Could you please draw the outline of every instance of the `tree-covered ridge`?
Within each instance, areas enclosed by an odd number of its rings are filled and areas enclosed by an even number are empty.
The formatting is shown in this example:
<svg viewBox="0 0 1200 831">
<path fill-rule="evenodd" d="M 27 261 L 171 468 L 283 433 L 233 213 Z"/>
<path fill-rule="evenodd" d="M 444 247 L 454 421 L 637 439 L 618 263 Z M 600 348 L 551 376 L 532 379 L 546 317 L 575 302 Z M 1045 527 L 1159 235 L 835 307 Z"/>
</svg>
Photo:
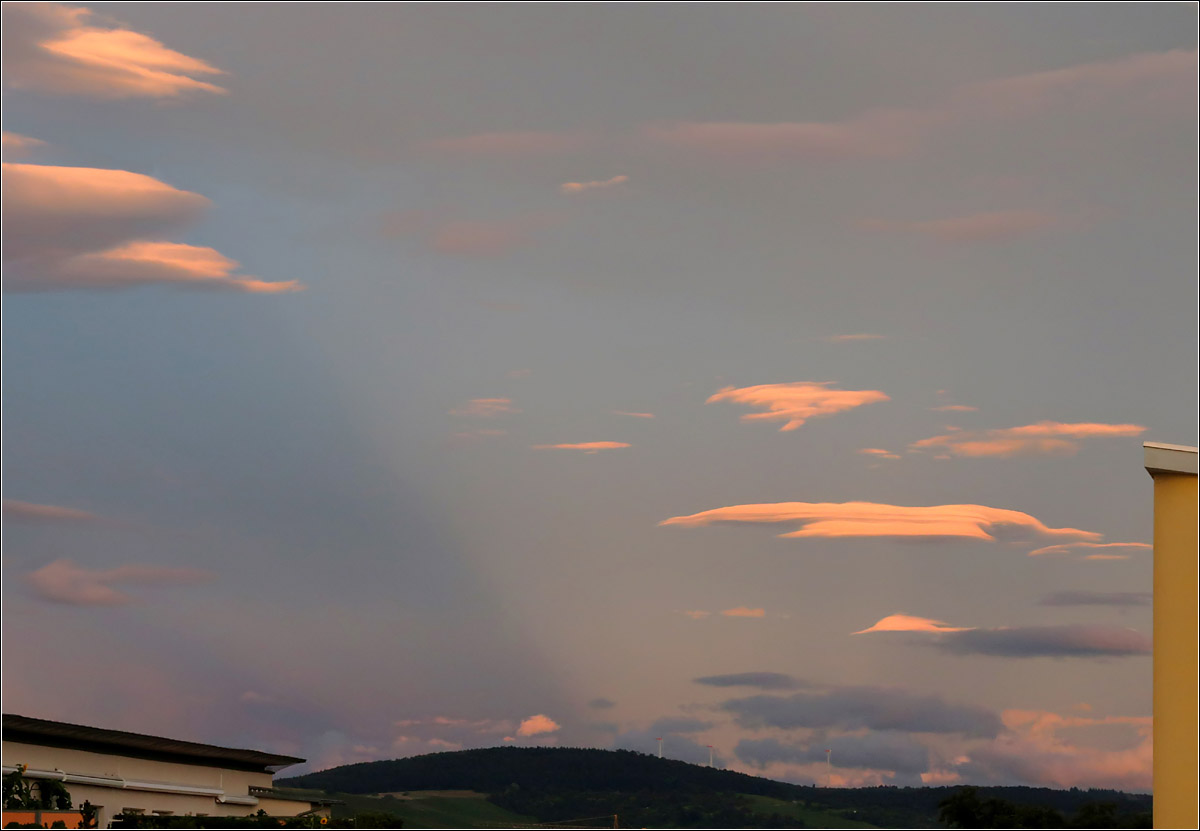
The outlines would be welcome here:
<svg viewBox="0 0 1200 831">
<path fill-rule="evenodd" d="M 619 814 L 631 824 L 664 827 L 710 827 L 727 824 L 737 815 L 736 827 L 803 827 L 803 823 L 748 810 L 745 795 L 768 798 L 832 818 L 882 827 L 943 827 L 978 809 L 977 820 L 1015 818 L 1062 824 L 1042 827 L 1069 827 L 1081 818 L 1099 824 L 1117 819 L 1136 826 L 1150 814 L 1151 796 L 1110 790 L 1062 790 L 1018 786 L 969 788 L 970 797 L 963 797 L 963 787 L 927 787 L 823 788 L 798 785 L 622 750 L 501 747 L 430 754 L 394 760 L 354 764 L 278 781 L 279 786 L 355 794 L 464 789 L 490 794 L 494 803 L 545 822 L 603 814 Z M 951 800 L 951 813 L 943 813 L 943 803 Z M 1020 806 L 1036 807 L 1039 811 L 1020 810 Z"/>
</svg>

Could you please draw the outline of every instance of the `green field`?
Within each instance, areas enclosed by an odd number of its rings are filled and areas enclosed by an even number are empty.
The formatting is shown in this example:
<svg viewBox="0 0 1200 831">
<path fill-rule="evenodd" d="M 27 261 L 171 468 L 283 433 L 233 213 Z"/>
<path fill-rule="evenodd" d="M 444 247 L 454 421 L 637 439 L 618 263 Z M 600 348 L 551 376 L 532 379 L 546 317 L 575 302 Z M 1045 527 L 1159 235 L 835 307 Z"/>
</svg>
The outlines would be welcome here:
<svg viewBox="0 0 1200 831">
<path fill-rule="evenodd" d="M 877 826 L 847 818 L 841 812 L 819 807 L 810 807 L 804 803 L 794 802 L 756 795 L 745 795 L 751 805 L 752 810 L 757 813 L 769 815 L 776 814 L 801 820 L 806 826 L 814 828 L 873 828 Z"/>
<path fill-rule="evenodd" d="M 334 806 L 334 818 L 340 818 L 365 813 L 389 813 L 402 818 L 405 828 L 477 828 L 527 825 L 537 821 L 507 811 L 486 800 L 486 795 L 468 791 L 453 792 L 437 791 L 423 792 L 415 791 L 399 798 L 390 795 L 381 797 L 349 794 L 332 794 L 333 798 L 343 800 L 345 805 Z"/>
</svg>

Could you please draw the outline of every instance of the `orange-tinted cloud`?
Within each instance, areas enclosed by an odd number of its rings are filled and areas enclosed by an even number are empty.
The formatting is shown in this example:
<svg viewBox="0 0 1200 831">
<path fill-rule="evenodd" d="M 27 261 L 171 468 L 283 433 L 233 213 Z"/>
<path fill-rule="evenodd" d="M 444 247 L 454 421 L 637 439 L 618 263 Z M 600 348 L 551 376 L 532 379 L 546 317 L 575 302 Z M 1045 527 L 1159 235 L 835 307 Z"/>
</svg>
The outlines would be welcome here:
<svg viewBox="0 0 1200 831">
<path fill-rule="evenodd" d="M 1147 430 L 1143 426 L 1131 424 L 1067 423 L 1045 421 L 1034 424 L 1011 428 L 987 430 L 959 430 L 946 435 L 936 436 L 918 441 L 910 445 L 910 449 L 922 450 L 931 448 L 960 457 L 1011 457 L 1019 455 L 1059 455 L 1072 454 L 1077 451 L 1081 440 L 1095 438 L 1136 436 Z"/>
<path fill-rule="evenodd" d="M 569 182 L 565 183 L 560 186 L 560 191 L 565 194 L 574 194 L 589 190 L 610 188 L 628 181 L 629 177 L 624 175 L 618 175 L 606 180 L 598 181 L 576 182 Z"/>
<path fill-rule="evenodd" d="M 104 23 L 90 10 L 46 3 L 42 4 L 4 4 L 5 39 L 4 60 L 5 83 L 11 88 L 106 98 L 128 98 L 139 97 L 170 98 L 193 92 L 224 93 L 224 89 L 194 76 L 220 75 L 222 71 L 204 61 L 172 50 L 153 38 L 110 23 Z"/>
<path fill-rule="evenodd" d="M 479 398 L 468 401 L 465 405 L 449 411 L 450 415 L 462 417 L 490 418 L 509 414 L 520 413 L 520 410 L 512 406 L 512 400 L 507 398 Z"/>
<path fill-rule="evenodd" d="M 190 568 L 177 568 L 143 565 L 126 565 L 108 569 L 91 569 L 77 565 L 70 560 L 59 559 L 25 576 L 25 580 L 42 599 L 63 604 L 81 606 L 117 606 L 133 602 L 133 597 L 117 589 L 114 585 L 148 585 L 195 584 L 212 580 L 214 576 L 207 572 Z"/>
<path fill-rule="evenodd" d="M 7 131 L 1 131 L 2 135 L 2 151 L 7 156 L 24 156 L 37 147 L 44 146 L 45 142 L 29 137 Z"/>
<path fill-rule="evenodd" d="M 530 736 L 547 733 L 554 732 L 562 728 L 559 724 L 549 717 L 543 714 L 538 714 L 525 719 L 521 722 L 516 734 L 518 736 Z"/>
<path fill-rule="evenodd" d="M 951 632 L 966 631 L 962 628 L 952 627 L 942 621 L 900 614 L 894 614 L 881 619 L 870 627 L 851 633 L 856 635 L 877 632 Z"/>
<path fill-rule="evenodd" d="M 552 444 L 533 445 L 531 449 L 540 449 L 538 450 L 554 449 L 581 450 L 589 454 L 593 454 L 602 450 L 628 448 L 633 446 L 627 443 L 608 441 L 593 442 Z"/>
<path fill-rule="evenodd" d="M 710 616 L 711 612 L 703 610 L 681 610 L 679 613 L 694 620 L 698 620 L 706 618 Z"/>
<path fill-rule="evenodd" d="M 30 503 L 13 500 L 3 500 L 3 516 L 5 521 L 26 524 L 52 524 L 97 522 L 104 521 L 98 515 L 85 511 L 57 506 Z"/>
<path fill-rule="evenodd" d="M 526 156 L 539 157 L 577 151 L 588 144 L 588 137 L 581 133 L 560 133 L 545 131 L 514 131 L 485 133 L 462 137 L 439 139 L 426 144 L 425 148 L 448 155 L 485 157 L 517 157 Z"/>
<path fill-rule="evenodd" d="M 898 506 L 866 502 L 834 503 L 785 502 L 730 506 L 665 520 L 658 524 L 697 527 L 718 524 L 792 523 L 801 525 L 801 529 L 778 535 L 785 538 L 839 538 L 862 537 L 905 538 L 965 538 L 991 541 L 999 537 L 1031 537 L 1099 540 L 1100 534 L 1072 528 L 1050 528 L 1032 516 L 1021 512 L 978 505 Z"/>
<path fill-rule="evenodd" d="M 624 416 L 648 419 L 656 418 L 654 413 L 638 412 L 613 411 L 614 414 Z"/>
<path fill-rule="evenodd" d="M 877 448 L 863 448 L 858 451 L 860 454 L 872 456 L 877 458 L 895 460 L 902 458 L 901 456 L 885 449 Z"/>
<path fill-rule="evenodd" d="M 736 607 L 721 611 L 720 614 L 727 617 L 755 618 L 761 618 L 765 617 L 765 610 L 761 608 Z"/>
<path fill-rule="evenodd" d="M 294 292 L 302 287 L 295 281 L 273 283 L 234 273 L 239 263 L 210 248 L 148 239 L 196 220 L 210 202 L 200 195 L 177 189 L 151 177 L 122 170 L 4 163 L 4 256 L 7 267 L 5 291 L 50 291 L 123 288 L 153 284 L 227 289 L 252 293 Z"/>
<path fill-rule="evenodd" d="M 1034 210 L 1010 210 L 923 221 L 865 220 L 859 225 L 868 230 L 905 233 L 923 236 L 943 242 L 958 243 L 1012 240 L 1043 232 L 1080 226 L 1078 219 Z"/>
<path fill-rule="evenodd" d="M 1110 548 L 1148 551 L 1152 550 L 1152 545 L 1143 543 L 1129 543 L 1121 542 L 1109 543 L 1087 542 L 1071 542 L 1042 547 L 1029 552 L 1029 556 L 1038 556 L 1056 554 L 1066 554 L 1073 553 L 1078 549 L 1112 549 Z M 1084 559 L 1105 559 L 1116 556 L 1124 560 L 1128 555 L 1100 555 L 1092 554 Z"/>
<path fill-rule="evenodd" d="M 795 431 L 810 418 L 831 415 L 868 404 L 890 400 L 885 393 L 874 390 L 832 390 L 830 382 L 795 382 L 761 385 L 743 388 L 726 387 L 710 397 L 706 403 L 726 401 L 767 409 L 766 413 L 747 414 L 740 417 L 745 421 L 784 421 L 781 431 Z"/>
</svg>

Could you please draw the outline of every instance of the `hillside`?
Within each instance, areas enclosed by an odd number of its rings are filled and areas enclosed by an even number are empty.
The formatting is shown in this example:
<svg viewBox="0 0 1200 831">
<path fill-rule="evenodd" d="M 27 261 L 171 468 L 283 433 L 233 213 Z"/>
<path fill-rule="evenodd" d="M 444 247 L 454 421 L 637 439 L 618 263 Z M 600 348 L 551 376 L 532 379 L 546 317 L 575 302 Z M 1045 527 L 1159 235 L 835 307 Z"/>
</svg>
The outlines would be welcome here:
<svg viewBox="0 0 1200 831">
<path fill-rule="evenodd" d="M 279 787 L 318 789 L 332 794 L 377 794 L 464 790 L 488 794 L 491 802 L 504 810 L 546 822 L 618 814 L 623 827 L 938 827 L 938 803 L 960 790 L 954 787 L 829 789 L 798 785 L 621 750 L 501 747 L 432 754 L 401 759 L 356 764 L 277 781 Z M 1062 790 L 1022 787 L 978 788 L 979 799 L 1040 806 L 1070 818 L 1089 804 L 1108 803 L 1126 824 L 1139 824 L 1151 807 L 1150 796 L 1107 790 Z"/>
</svg>

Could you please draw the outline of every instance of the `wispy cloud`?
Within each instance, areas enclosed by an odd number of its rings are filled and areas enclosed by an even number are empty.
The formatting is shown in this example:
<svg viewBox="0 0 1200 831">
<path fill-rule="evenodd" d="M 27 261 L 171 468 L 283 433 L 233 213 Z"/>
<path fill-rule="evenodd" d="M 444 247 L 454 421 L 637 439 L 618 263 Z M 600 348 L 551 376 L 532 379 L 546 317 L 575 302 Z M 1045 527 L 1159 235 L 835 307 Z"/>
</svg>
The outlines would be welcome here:
<svg viewBox="0 0 1200 831">
<path fill-rule="evenodd" d="M 596 442 L 570 443 L 531 445 L 532 449 L 543 450 L 553 449 L 576 450 L 583 451 L 588 454 L 594 454 L 604 450 L 627 448 L 633 446 L 627 443 L 610 441 L 598 441 Z"/>
<path fill-rule="evenodd" d="M 1010 428 L 986 430 L 962 430 L 917 441 L 910 445 L 911 450 L 933 449 L 961 457 L 997 457 L 1006 458 L 1021 455 L 1057 455 L 1072 454 L 1078 450 L 1080 441 L 1088 439 L 1138 436 L 1147 429 L 1143 426 L 1131 424 L 1067 423 L 1045 421 L 1034 424 Z"/>
<path fill-rule="evenodd" d="M 520 413 L 521 411 L 513 406 L 513 400 L 506 398 L 478 398 L 469 400 L 466 404 L 449 411 L 450 415 L 459 417 L 492 418 L 510 414 Z"/>
<path fill-rule="evenodd" d="M 37 147 L 44 146 L 45 142 L 37 139 L 7 131 L 2 131 L 2 149 L 5 156 L 25 156 Z"/>
<path fill-rule="evenodd" d="M 1029 556 L 1038 556 L 1074 553 L 1079 550 L 1110 549 L 1133 551 L 1149 551 L 1153 548 L 1151 544 L 1128 542 L 1100 543 L 1096 542 L 1073 542 L 1052 545 L 1039 548 L 1029 552 Z M 1095 554 L 1088 556 L 1083 559 L 1127 559 L 1128 555 L 1120 555 L 1112 554 L 1106 555 Z"/>
<path fill-rule="evenodd" d="M 938 412 L 977 412 L 978 408 L 973 406 L 952 404 L 948 404 L 929 408 L 933 411 Z"/>
<path fill-rule="evenodd" d="M 868 455 L 877 458 L 895 460 L 902 458 L 901 456 L 885 449 L 877 448 L 863 448 L 858 451 L 859 454 Z"/>
<path fill-rule="evenodd" d="M 655 413 L 641 412 L 613 411 L 614 414 L 623 416 L 640 418 L 645 419 L 651 419 L 655 418 Z"/>
<path fill-rule="evenodd" d="M 1082 227 L 1081 218 L 1035 210 L 1010 210 L 973 214 L 925 221 L 895 220 L 864 220 L 858 224 L 867 230 L 913 234 L 946 243 L 999 242 L 1013 240 L 1050 231 Z"/>
<path fill-rule="evenodd" d="M 1072 528 L 1051 528 L 1030 515 L 1022 512 L 977 505 L 950 505 L 919 507 L 899 506 L 866 502 L 832 503 L 787 502 L 730 506 L 665 520 L 658 524 L 699 527 L 717 524 L 793 523 L 802 525 L 801 529 L 778 535 L 785 538 L 823 537 L 828 538 L 869 537 L 902 538 L 964 538 L 991 541 L 998 538 L 1029 537 L 1089 539 L 1099 539 L 1100 534 Z"/>
<path fill-rule="evenodd" d="M 750 618 L 763 618 L 766 614 L 764 609 L 760 608 L 736 607 L 720 611 L 720 615 L 727 617 Z"/>
<path fill-rule="evenodd" d="M 707 618 L 713 614 L 709 611 L 703 610 L 678 610 L 678 613 L 695 620 L 699 620 Z"/>
<path fill-rule="evenodd" d="M 1060 591 L 1045 596 L 1039 600 L 1039 605 L 1054 606 L 1090 606 L 1094 605 L 1123 607 L 1136 606 L 1150 606 L 1152 601 L 1152 592 L 1102 592 L 1080 591 Z"/>
<path fill-rule="evenodd" d="M 559 730 L 562 726 L 551 718 L 543 714 L 537 714 L 524 719 L 519 726 L 516 735 L 525 737 L 554 732 Z"/>
<path fill-rule="evenodd" d="M 103 522 L 101 517 L 93 513 L 81 510 L 52 505 L 37 504 L 12 500 L 3 500 L 3 517 L 6 522 L 25 524 L 69 524 Z"/>
<path fill-rule="evenodd" d="M 4 70 L 6 84 L 12 88 L 113 99 L 141 97 L 170 98 L 196 92 L 225 93 L 222 88 L 196 77 L 222 74 L 220 70 L 205 61 L 174 51 L 151 37 L 108 22 L 88 9 L 49 3 L 4 4 L 5 41 Z"/>
<path fill-rule="evenodd" d="M 175 568 L 145 565 L 126 565 L 108 569 L 91 569 L 77 565 L 69 560 L 60 558 L 27 575 L 25 580 L 40 598 L 58 603 L 77 606 L 116 606 L 131 603 L 136 599 L 115 587 L 126 585 L 190 585 L 209 581 L 215 578 L 211 573 L 191 568 Z"/>
<path fill-rule="evenodd" d="M 609 179 L 600 181 L 572 182 L 563 183 L 560 187 L 560 191 L 564 194 L 575 194 L 589 190 L 602 189 L 606 189 L 627 182 L 630 177 L 623 175 L 618 175 Z"/>
<path fill-rule="evenodd" d="M 296 281 L 271 283 L 235 273 L 238 263 L 210 248 L 146 239 L 194 222 L 210 203 L 205 197 L 172 187 L 149 176 L 120 170 L 4 163 L 4 256 L 7 267 L 5 291 L 50 291 L 127 288 L 154 284 L 231 290 L 250 293 L 275 293 L 301 289 Z"/>
<path fill-rule="evenodd" d="M 1149 639 L 1132 629 L 1099 625 L 1071 625 L 982 628 L 949 626 L 939 621 L 899 614 L 883 618 L 871 627 L 854 633 L 858 635 L 872 633 L 912 633 L 931 637 L 925 643 L 951 653 L 962 655 L 980 655 L 1016 658 L 1051 657 L 1118 657 L 1150 654 L 1151 646 Z"/>
<path fill-rule="evenodd" d="M 746 686 L 768 691 L 793 690 L 808 686 L 806 682 L 786 674 L 774 672 L 745 672 L 740 673 L 706 676 L 693 679 L 694 683 L 716 687 L 727 687 Z"/>
<path fill-rule="evenodd" d="M 503 256 L 517 249 L 531 245 L 534 241 L 532 234 L 536 224 L 521 219 L 511 220 L 462 221 L 450 221 L 436 227 L 429 236 L 429 246 L 438 253 L 483 258 Z"/>
<path fill-rule="evenodd" d="M 781 431 L 792 431 L 802 426 L 811 418 L 831 415 L 868 404 L 890 400 L 885 393 L 874 390 L 833 390 L 831 382 L 795 382 L 761 385 L 742 388 L 726 387 L 708 398 L 707 403 L 727 401 L 764 409 L 769 412 L 746 414 L 740 417 L 744 421 L 784 421 Z"/>
</svg>

